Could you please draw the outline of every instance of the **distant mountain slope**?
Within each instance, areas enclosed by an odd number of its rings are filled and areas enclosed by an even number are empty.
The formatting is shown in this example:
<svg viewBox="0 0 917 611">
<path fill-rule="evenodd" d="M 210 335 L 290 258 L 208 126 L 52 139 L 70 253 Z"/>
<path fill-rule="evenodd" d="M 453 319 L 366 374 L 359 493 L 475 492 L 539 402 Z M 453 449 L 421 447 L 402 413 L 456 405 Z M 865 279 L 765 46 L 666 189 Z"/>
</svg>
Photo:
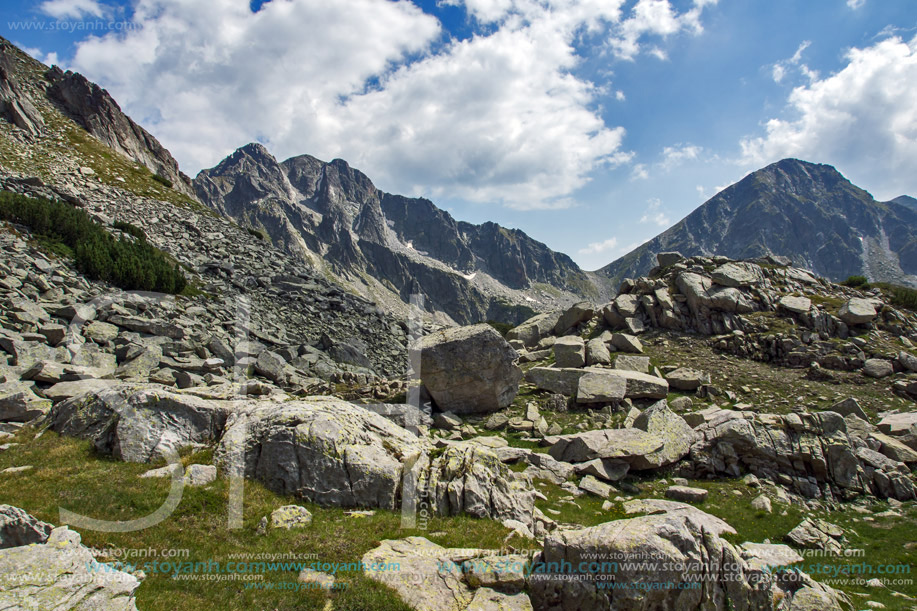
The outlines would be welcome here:
<svg viewBox="0 0 917 611">
<path fill-rule="evenodd" d="M 917 199 L 906 195 L 902 195 L 893 199 L 888 202 L 905 206 L 917 211 Z"/>
<path fill-rule="evenodd" d="M 305 154 L 279 163 L 261 144 L 250 144 L 235 151 L 214 168 L 203 171 L 193 180 L 197 195 L 207 205 L 249 227 L 266 232 L 274 244 L 335 276 L 354 290 L 395 309 L 414 293 L 423 294 L 428 307 L 462 324 L 491 319 L 517 324 L 538 310 L 564 305 L 584 297 L 598 299 L 608 296 L 609 282 L 582 271 L 567 255 L 557 253 L 518 230 L 509 230 L 493 223 L 478 225 L 457 221 L 430 201 L 389 194 L 376 189 L 369 178 L 340 159 L 327 163 Z"/>
<path fill-rule="evenodd" d="M 864 275 L 872 281 L 887 281 L 917 286 L 917 208 L 908 205 L 912 198 L 899 198 L 892 203 L 877 203 L 869 193 L 851 183 L 831 166 L 786 158 L 755 172 L 717 194 L 671 228 L 597 272 L 611 279 L 616 287 L 622 278 L 642 275 L 656 265 L 655 253 L 665 251 L 678 251 L 685 255 L 724 255 L 738 260 L 765 255 L 786 256 L 795 265 L 836 281 L 855 275 Z"/>
</svg>

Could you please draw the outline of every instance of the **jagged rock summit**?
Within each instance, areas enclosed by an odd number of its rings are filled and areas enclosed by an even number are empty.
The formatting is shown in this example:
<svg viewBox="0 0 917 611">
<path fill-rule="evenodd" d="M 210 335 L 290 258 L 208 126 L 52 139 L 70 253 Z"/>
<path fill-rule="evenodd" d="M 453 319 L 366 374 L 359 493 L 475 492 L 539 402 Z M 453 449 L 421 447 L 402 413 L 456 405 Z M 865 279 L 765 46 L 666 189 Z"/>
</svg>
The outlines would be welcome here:
<svg viewBox="0 0 917 611">
<path fill-rule="evenodd" d="M 339 159 L 327 163 L 305 154 L 280 162 L 261 144 L 249 144 L 239 149 L 212 169 L 202 171 L 193 182 L 200 201 L 245 226 L 264 233 L 275 245 L 291 255 L 330 272 L 355 291 L 396 309 L 414 293 L 424 296 L 427 309 L 444 314 L 442 320 L 468 324 L 491 319 L 516 324 L 538 311 L 570 304 L 585 294 L 597 299 L 608 295 L 609 283 L 581 270 L 568 256 L 557 253 L 518 230 L 506 229 L 494 223 L 476 225 L 456 220 L 428 200 L 390 194 L 377 189 L 366 175 Z"/>
</svg>

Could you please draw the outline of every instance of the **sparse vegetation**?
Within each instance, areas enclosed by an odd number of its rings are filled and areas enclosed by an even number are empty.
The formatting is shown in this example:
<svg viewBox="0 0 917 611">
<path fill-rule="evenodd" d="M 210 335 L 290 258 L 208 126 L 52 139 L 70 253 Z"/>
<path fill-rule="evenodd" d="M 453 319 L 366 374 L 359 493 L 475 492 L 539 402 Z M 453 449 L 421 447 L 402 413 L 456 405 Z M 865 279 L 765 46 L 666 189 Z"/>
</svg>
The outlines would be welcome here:
<svg viewBox="0 0 917 611">
<path fill-rule="evenodd" d="M 852 275 L 842 282 L 843 285 L 854 288 L 868 288 L 868 281 L 866 277 L 861 275 Z"/>
<path fill-rule="evenodd" d="M 876 283 L 872 286 L 881 289 L 888 303 L 894 306 L 908 309 L 913 311 L 917 311 L 917 289 L 886 283 Z"/>
<path fill-rule="evenodd" d="M 493 320 L 487 320 L 486 323 L 495 329 L 500 335 L 505 337 L 506 333 L 514 327 L 514 325 Z"/>
<path fill-rule="evenodd" d="M 173 182 L 167 178 L 157 173 L 152 174 L 152 180 L 153 180 L 165 186 L 166 187 L 171 189 L 173 185 Z"/>
<path fill-rule="evenodd" d="M 172 263 L 164 254 L 147 242 L 141 229 L 123 222 L 120 228 L 136 240 L 116 239 L 83 211 L 66 203 L 32 198 L 9 192 L 0 192 L 0 219 L 22 224 L 59 254 L 72 256 L 78 270 L 91 279 L 107 281 L 126 290 L 140 290 L 179 294 L 187 287 L 187 280 L 177 265 Z"/>
</svg>

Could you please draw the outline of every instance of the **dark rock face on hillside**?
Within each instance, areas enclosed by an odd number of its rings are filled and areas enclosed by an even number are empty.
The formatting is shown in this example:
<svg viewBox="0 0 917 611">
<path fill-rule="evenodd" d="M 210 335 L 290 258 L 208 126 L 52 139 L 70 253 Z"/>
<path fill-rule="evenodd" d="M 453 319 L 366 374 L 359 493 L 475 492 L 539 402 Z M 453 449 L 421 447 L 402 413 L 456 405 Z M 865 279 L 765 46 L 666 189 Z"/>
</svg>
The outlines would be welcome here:
<svg viewBox="0 0 917 611">
<path fill-rule="evenodd" d="M 376 189 L 369 178 L 340 159 L 326 163 L 305 154 L 279 163 L 262 145 L 252 143 L 236 151 L 213 169 L 201 172 L 194 182 L 198 197 L 209 206 L 247 226 L 265 231 L 277 246 L 318 266 L 327 264 L 335 275 L 366 280 L 367 273 L 377 287 L 396 294 L 402 302 L 415 293 L 423 294 L 429 308 L 443 312 L 458 323 L 470 323 L 490 319 L 519 323 L 539 308 L 553 305 L 557 295 L 528 296 L 535 284 L 549 285 L 553 293 L 567 293 L 560 301 L 571 301 L 582 292 L 598 293 L 589 275 L 581 271 L 569 257 L 555 252 L 518 230 L 509 230 L 490 222 L 480 225 L 459 222 L 427 200 L 389 194 Z"/>
<path fill-rule="evenodd" d="M 735 259 L 746 259 L 767 255 L 786 256 L 795 265 L 836 281 L 855 275 L 865 275 L 870 281 L 887 281 L 917 286 L 917 211 L 903 202 L 877 203 L 869 193 L 852 184 L 831 166 L 786 159 L 753 173 L 713 197 L 673 227 L 599 271 L 616 283 L 625 278 L 643 275 L 656 265 L 655 253 L 675 250 L 685 255 L 720 255 Z"/>
<path fill-rule="evenodd" d="M 0 39 L 0 116 L 34 137 L 40 132 L 40 128 L 44 123 L 43 119 L 29 96 L 17 82 L 14 65 L 16 61 L 9 44 Z"/>
<path fill-rule="evenodd" d="M 48 96 L 61 105 L 62 110 L 88 131 L 112 149 L 145 166 L 151 171 L 171 181 L 174 188 L 193 197 L 190 179 L 180 172 L 177 162 L 158 140 L 123 113 L 116 101 L 103 89 L 80 74 L 70 71 L 64 72 L 55 65 L 45 75 L 50 84 Z"/>
</svg>

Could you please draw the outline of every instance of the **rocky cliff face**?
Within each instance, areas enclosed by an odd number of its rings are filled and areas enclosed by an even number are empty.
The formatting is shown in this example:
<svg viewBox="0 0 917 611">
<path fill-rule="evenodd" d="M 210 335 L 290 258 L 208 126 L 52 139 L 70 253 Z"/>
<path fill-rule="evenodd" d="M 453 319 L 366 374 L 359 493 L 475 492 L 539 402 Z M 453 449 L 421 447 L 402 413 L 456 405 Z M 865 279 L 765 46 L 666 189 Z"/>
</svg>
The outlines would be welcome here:
<svg viewBox="0 0 917 611">
<path fill-rule="evenodd" d="M 423 294 L 428 307 L 461 324 L 491 319 L 517 323 L 539 310 L 570 302 L 583 293 L 598 298 L 607 291 L 608 284 L 580 270 L 568 256 L 556 253 L 519 230 L 509 230 L 493 223 L 478 225 L 457 221 L 430 201 L 389 194 L 378 190 L 367 176 L 340 160 L 326 163 L 304 154 L 279 163 L 261 144 L 249 144 L 233 153 L 213 169 L 202 171 L 193 181 L 200 200 L 249 227 L 266 232 L 274 244 L 291 254 L 326 270 L 357 291 L 389 304 L 407 301 L 413 293 Z"/>
<path fill-rule="evenodd" d="M 917 286 L 917 210 L 898 200 L 888 203 L 877 202 L 869 193 L 852 184 L 831 166 L 786 159 L 753 173 L 719 193 L 671 228 L 598 272 L 618 282 L 624 278 L 643 275 L 655 266 L 655 252 L 678 251 L 685 255 L 723 255 L 737 260 L 772 255 L 787 256 L 794 265 L 836 281 L 855 275 L 865 275 L 870 281 L 886 281 Z"/>
<path fill-rule="evenodd" d="M 115 100 L 103 89 L 80 74 L 70 71 L 64 72 L 55 65 L 47 72 L 46 77 L 50 85 L 47 91 L 49 97 L 59 104 L 62 110 L 94 136 L 115 151 L 145 166 L 152 172 L 170 181 L 174 188 L 193 197 L 190 179 L 179 170 L 178 163 L 158 140 L 123 113 Z"/>
</svg>

